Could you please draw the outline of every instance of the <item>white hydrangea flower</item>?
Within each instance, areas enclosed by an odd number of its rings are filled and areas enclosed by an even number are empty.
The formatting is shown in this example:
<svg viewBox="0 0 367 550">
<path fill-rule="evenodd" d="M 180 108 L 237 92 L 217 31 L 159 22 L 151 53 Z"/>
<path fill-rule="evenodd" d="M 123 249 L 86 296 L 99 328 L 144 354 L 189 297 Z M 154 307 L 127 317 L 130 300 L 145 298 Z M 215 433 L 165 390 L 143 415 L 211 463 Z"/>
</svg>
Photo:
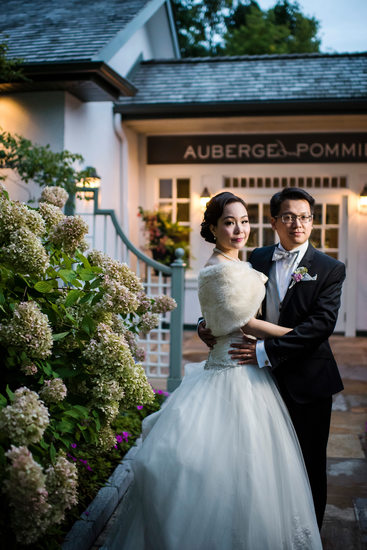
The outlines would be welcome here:
<svg viewBox="0 0 367 550">
<path fill-rule="evenodd" d="M 77 470 L 76 465 L 68 461 L 63 455 L 59 455 L 56 460 L 54 465 L 50 465 L 46 471 L 46 487 L 49 494 L 49 502 L 51 506 L 51 514 L 52 522 L 57 524 L 64 520 L 66 510 L 77 504 L 78 500 L 77 487 Z"/>
<path fill-rule="evenodd" d="M 39 210 L 40 214 L 44 220 L 47 228 L 50 229 L 57 225 L 64 220 L 65 216 L 59 207 L 47 202 L 41 202 L 39 206 Z"/>
<path fill-rule="evenodd" d="M 44 381 L 44 384 L 39 393 L 40 397 L 47 403 L 56 403 L 62 401 L 66 397 L 67 393 L 67 388 L 63 382 L 60 378 L 53 379 Z"/>
<path fill-rule="evenodd" d="M 148 333 L 151 330 L 159 326 L 159 315 L 155 313 L 147 312 L 142 315 L 140 319 L 139 326 L 140 330 L 144 333 Z"/>
<path fill-rule="evenodd" d="M 74 254 L 77 248 L 84 249 L 88 246 L 83 237 L 89 232 L 88 224 L 79 216 L 65 216 L 63 220 L 58 223 L 58 225 L 54 227 L 50 234 L 50 239 L 55 245 L 63 248 L 66 253 L 70 254 Z"/>
<path fill-rule="evenodd" d="M 50 510 L 51 506 L 48 502 L 48 492 L 45 486 L 45 478 L 41 466 L 34 460 L 32 455 L 26 446 L 16 447 L 12 445 L 10 450 L 5 455 L 12 462 L 7 468 L 8 478 L 4 482 L 4 490 L 9 500 L 12 528 L 16 534 L 17 542 L 24 544 L 30 544 L 35 542 L 47 529 L 49 525 Z"/>
<path fill-rule="evenodd" d="M 41 439 L 45 430 L 49 423 L 49 414 L 48 410 L 39 398 L 39 395 L 26 387 L 21 387 L 16 390 L 14 396 L 14 401 L 0 411 L 0 429 L 3 429 L 12 442 L 18 445 L 27 445 L 31 443 L 38 443 Z"/>
<path fill-rule="evenodd" d="M 48 186 L 43 189 L 41 196 L 41 201 L 43 201 L 61 208 L 64 206 L 67 201 L 69 196 L 67 192 L 62 187 L 58 186 Z"/>
<path fill-rule="evenodd" d="M 27 353 L 28 357 L 35 359 L 40 359 L 48 357 L 51 353 L 53 344 L 52 333 L 47 315 L 43 314 L 35 302 L 20 302 L 15 308 L 12 319 L 6 324 L 0 324 L 0 340 L 9 345 L 13 345 L 23 349 Z"/>
<path fill-rule="evenodd" d="M 154 297 L 154 302 L 151 309 L 153 313 L 164 313 L 170 311 L 171 311 L 177 307 L 177 303 L 176 302 L 171 296 L 165 295 L 159 295 L 161 296 Z"/>
<path fill-rule="evenodd" d="M 26 227 L 22 227 L 12 232 L 8 239 L 8 243 L 1 248 L 0 257 L 5 263 L 11 264 L 14 269 L 18 272 L 43 276 L 49 266 L 49 257 L 39 238 Z"/>
</svg>

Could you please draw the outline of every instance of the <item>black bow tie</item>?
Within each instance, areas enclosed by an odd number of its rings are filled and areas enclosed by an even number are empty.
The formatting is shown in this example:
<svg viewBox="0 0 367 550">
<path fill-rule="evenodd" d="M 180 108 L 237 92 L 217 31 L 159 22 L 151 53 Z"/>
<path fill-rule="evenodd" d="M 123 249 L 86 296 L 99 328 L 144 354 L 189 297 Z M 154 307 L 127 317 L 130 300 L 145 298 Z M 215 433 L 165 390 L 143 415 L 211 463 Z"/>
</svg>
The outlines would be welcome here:
<svg viewBox="0 0 367 550">
<path fill-rule="evenodd" d="M 294 260 L 298 254 L 298 251 L 294 251 L 292 252 L 288 251 L 284 251 L 276 247 L 273 253 L 272 261 L 285 260 L 283 259 Z"/>
</svg>

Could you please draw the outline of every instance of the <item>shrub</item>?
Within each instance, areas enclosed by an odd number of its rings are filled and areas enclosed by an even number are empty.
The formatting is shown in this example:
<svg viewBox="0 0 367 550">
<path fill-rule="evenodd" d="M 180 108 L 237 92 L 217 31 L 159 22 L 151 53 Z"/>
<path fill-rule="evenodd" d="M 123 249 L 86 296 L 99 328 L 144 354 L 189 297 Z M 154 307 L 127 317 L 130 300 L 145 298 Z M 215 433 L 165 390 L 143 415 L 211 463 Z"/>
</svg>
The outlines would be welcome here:
<svg viewBox="0 0 367 550">
<path fill-rule="evenodd" d="M 65 516 L 65 512 L 78 504 L 78 459 L 70 452 L 75 448 L 85 456 L 102 457 L 115 452 L 116 444 L 127 441 L 116 439 L 116 430 L 124 410 L 142 408 L 154 402 L 154 393 L 139 362 L 143 356 L 137 342 L 137 333 L 150 330 L 157 321 L 159 313 L 175 308 L 174 300 L 164 297 L 149 298 L 144 292 L 141 282 L 128 267 L 97 251 L 84 254 L 87 227 L 81 218 L 63 215 L 61 208 L 68 196 L 64 191 L 54 187 L 43 191 L 40 207 L 36 209 L 11 201 L 4 187 L 0 192 L 0 350 L 1 362 L 0 397 L 0 473 L 4 497 L 1 503 L 1 527 L 13 540 L 8 547 L 19 544 L 32 545 L 55 530 Z"/>
</svg>

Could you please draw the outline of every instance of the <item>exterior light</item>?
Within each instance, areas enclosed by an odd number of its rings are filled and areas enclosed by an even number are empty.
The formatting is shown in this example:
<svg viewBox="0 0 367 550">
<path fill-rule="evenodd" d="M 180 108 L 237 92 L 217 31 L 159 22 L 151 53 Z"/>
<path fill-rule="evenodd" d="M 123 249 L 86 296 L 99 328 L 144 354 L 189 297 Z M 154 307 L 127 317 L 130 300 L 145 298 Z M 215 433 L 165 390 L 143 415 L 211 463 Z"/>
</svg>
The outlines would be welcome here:
<svg viewBox="0 0 367 550">
<path fill-rule="evenodd" d="M 204 187 L 204 188 L 200 196 L 200 204 L 202 209 L 204 210 L 206 207 L 207 202 L 210 200 L 211 196 L 210 192 L 207 187 Z"/>
<path fill-rule="evenodd" d="M 359 201 L 359 209 L 360 213 L 365 214 L 367 214 L 367 184 L 365 184 L 360 194 Z"/>
<path fill-rule="evenodd" d="M 78 194 L 82 199 L 87 200 L 92 200 L 94 197 L 94 189 L 99 189 L 101 182 L 101 177 L 97 173 L 95 168 L 89 166 L 84 169 L 88 171 L 90 175 L 86 177 L 81 179 L 76 185 L 80 190 Z M 88 191 L 89 188 L 92 191 Z"/>
</svg>

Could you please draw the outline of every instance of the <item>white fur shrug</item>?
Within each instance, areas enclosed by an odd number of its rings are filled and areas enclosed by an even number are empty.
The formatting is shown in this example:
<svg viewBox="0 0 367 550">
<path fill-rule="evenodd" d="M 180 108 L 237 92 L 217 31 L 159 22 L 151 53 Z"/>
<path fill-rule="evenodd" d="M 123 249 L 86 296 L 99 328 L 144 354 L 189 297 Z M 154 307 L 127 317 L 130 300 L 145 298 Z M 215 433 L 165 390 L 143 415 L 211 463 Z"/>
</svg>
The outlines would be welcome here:
<svg viewBox="0 0 367 550">
<path fill-rule="evenodd" d="M 218 264 L 205 267 L 200 271 L 198 279 L 198 292 L 202 313 L 208 327 L 215 336 L 222 336 L 230 333 L 244 325 L 256 314 L 265 296 L 265 284 L 267 277 L 263 274 L 253 269 L 249 263 L 241 262 L 223 262 Z"/>
</svg>

